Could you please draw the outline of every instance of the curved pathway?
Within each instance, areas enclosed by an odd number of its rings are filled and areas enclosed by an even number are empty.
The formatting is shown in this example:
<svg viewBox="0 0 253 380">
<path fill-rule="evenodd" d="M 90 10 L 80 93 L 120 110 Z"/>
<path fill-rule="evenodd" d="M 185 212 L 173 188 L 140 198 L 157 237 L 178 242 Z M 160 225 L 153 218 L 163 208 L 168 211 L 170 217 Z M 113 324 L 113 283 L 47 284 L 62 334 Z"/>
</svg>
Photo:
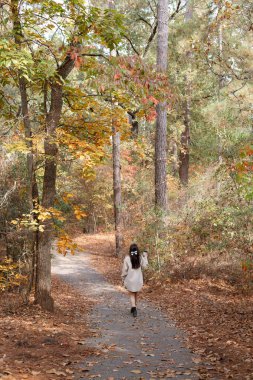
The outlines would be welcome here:
<svg viewBox="0 0 253 380">
<path fill-rule="evenodd" d="M 76 287 L 79 291 L 89 295 L 97 302 L 90 314 L 90 327 L 99 333 L 87 341 L 87 345 L 100 349 L 103 354 L 99 356 L 90 356 L 82 366 L 83 376 L 77 375 L 75 380 L 84 379 L 120 380 L 137 379 L 149 380 L 158 379 L 199 379 L 197 367 L 194 363 L 194 356 L 184 345 L 184 335 L 167 316 L 148 302 L 141 301 L 138 306 L 138 317 L 134 319 L 130 313 L 128 296 L 112 285 L 107 282 L 103 276 L 93 269 L 88 254 L 80 253 L 74 256 L 68 256 L 54 255 L 52 272 L 68 283 Z"/>
</svg>

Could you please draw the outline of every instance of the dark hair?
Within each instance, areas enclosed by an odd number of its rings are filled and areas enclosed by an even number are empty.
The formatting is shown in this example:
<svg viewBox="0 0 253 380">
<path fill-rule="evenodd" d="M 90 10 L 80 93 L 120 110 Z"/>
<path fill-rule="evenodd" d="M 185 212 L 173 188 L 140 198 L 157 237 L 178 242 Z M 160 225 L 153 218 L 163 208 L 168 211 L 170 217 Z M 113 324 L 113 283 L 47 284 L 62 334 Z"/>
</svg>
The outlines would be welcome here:
<svg viewBox="0 0 253 380">
<path fill-rule="evenodd" d="M 139 249 L 137 245 L 138 244 L 131 244 L 130 246 L 129 253 L 131 261 L 132 267 L 134 269 L 138 269 L 140 266 L 140 254 Z"/>
</svg>

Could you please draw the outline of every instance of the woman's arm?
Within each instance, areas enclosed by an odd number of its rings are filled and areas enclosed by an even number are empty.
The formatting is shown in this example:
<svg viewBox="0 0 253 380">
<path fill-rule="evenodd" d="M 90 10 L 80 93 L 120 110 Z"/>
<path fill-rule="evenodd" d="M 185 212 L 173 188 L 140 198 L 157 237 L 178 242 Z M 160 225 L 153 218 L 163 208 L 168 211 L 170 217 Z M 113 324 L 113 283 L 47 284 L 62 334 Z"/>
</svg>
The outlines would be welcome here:
<svg viewBox="0 0 253 380">
<path fill-rule="evenodd" d="M 148 255 L 147 251 L 144 251 L 142 254 L 141 261 L 141 265 L 144 270 L 148 265 Z"/>
<path fill-rule="evenodd" d="M 121 277 L 122 277 L 123 282 L 126 276 L 127 276 L 129 267 L 127 261 L 127 257 L 125 257 L 123 264 Z"/>
</svg>

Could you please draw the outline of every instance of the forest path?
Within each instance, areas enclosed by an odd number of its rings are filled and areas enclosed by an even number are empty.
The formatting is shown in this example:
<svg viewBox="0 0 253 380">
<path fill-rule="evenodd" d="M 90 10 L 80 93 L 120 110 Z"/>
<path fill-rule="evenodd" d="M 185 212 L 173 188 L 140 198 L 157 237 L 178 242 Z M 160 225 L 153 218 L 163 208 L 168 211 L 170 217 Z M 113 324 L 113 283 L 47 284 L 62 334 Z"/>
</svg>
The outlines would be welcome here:
<svg viewBox="0 0 253 380">
<path fill-rule="evenodd" d="M 75 379 L 84 379 L 95 378 L 106 380 L 141 379 L 145 380 L 165 378 L 180 379 L 199 379 L 193 354 L 185 347 L 183 341 L 184 335 L 175 325 L 173 321 L 169 320 L 162 312 L 146 301 L 141 301 L 138 305 L 138 317 L 134 319 L 130 313 L 129 296 L 123 293 L 120 289 L 108 283 L 102 275 L 92 268 L 88 253 L 80 253 L 73 256 L 54 255 L 52 272 L 60 278 L 75 287 L 79 291 L 89 295 L 95 300 L 96 304 L 90 314 L 89 319 L 90 327 L 98 332 L 97 336 L 90 339 L 86 342 L 88 346 L 97 348 L 102 351 L 102 356 L 91 356 L 83 364 L 83 376 L 77 375 Z"/>
</svg>

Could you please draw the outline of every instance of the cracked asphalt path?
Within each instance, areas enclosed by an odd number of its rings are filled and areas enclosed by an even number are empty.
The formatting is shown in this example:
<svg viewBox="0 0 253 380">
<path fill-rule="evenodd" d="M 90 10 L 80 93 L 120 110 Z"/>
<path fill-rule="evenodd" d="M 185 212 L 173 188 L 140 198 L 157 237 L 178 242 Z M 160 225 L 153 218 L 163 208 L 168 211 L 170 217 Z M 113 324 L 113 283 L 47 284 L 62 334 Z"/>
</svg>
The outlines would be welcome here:
<svg viewBox="0 0 253 380">
<path fill-rule="evenodd" d="M 150 380 L 163 378 L 178 379 L 199 379 L 197 366 L 194 362 L 194 355 L 184 346 L 184 335 L 168 317 L 150 303 L 142 300 L 138 305 L 138 317 L 134 319 L 130 313 L 129 296 L 116 287 L 108 283 L 106 279 L 93 268 L 88 253 L 80 253 L 73 256 L 67 256 L 55 255 L 52 264 L 52 272 L 60 278 L 75 287 L 79 291 L 89 295 L 97 302 L 90 314 L 89 319 L 90 328 L 97 331 L 96 336 L 91 338 L 86 342 L 88 346 L 97 348 L 102 351 L 102 355 L 89 357 L 81 366 L 83 375 L 78 374 L 74 379 L 91 379 L 114 380 L 135 379 Z"/>
</svg>

